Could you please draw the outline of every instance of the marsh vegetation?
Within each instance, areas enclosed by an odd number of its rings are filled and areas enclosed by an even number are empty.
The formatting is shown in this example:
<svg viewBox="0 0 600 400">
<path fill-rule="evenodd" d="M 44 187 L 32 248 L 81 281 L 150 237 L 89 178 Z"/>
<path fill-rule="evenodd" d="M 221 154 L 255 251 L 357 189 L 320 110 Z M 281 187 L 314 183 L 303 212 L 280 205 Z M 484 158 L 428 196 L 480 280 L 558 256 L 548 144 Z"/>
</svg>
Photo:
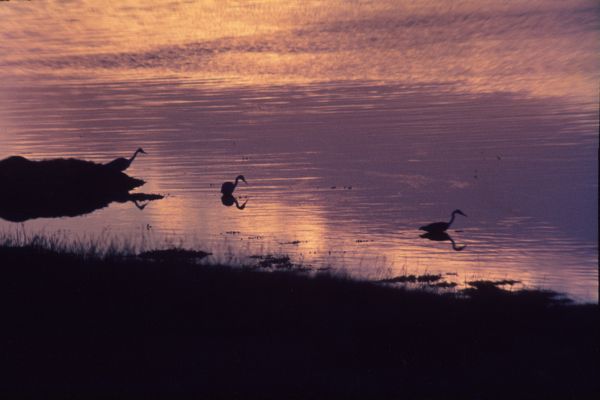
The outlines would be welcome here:
<svg viewBox="0 0 600 400">
<path fill-rule="evenodd" d="M 405 287 L 397 282 L 432 286 L 444 283 L 443 276 L 433 274 L 396 277 L 386 283 L 359 281 L 332 272 L 298 273 L 288 258 L 270 255 L 255 257 L 253 266 L 238 267 L 198 262 L 209 255 L 199 250 L 171 249 L 134 254 L 121 250 L 101 253 L 93 249 L 61 247 L 39 239 L 18 244 L 5 241 L 0 247 L 0 291 L 4 308 L 3 349 L 3 362 L 10 366 L 0 386 L 2 393 L 83 395 L 92 393 L 165 394 L 191 393 L 211 397 L 275 397 L 325 398 L 334 394 L 349 398 L 414 396 L 423 397 L 503 398 L 507 396 L 585 398 L 598 391 L 599 353 L 597 345 L 600 319 L 596 305 L 569 304 L 553 292 L 534 290 L 502 290 L 516 282 L 472 282 L 469 290 L 444 292 Z"/>
</svg>

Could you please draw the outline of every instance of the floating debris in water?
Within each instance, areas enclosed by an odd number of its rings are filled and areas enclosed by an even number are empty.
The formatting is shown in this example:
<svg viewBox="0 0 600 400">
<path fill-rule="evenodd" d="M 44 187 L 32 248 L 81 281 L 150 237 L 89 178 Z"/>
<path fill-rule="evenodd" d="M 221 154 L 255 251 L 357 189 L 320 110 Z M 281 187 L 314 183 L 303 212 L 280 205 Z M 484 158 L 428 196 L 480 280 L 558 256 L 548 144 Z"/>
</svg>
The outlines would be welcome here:
<svg viewBox="0 0 600 400">
<path fill-rule="evenodd" d="M 510 280 L 507 279 L 503 280 L 499 280 L 495 281 L 491 280 L 483 280 L 471 281 L 467 282 L 467 284 L 476 288 L 481 288 L 494 286 L 494 287 L 507 285 L 512 286 L 521 283 L 521 281 L 515 280 Z"/>
<path fill-rule="evenodd" d="M 398 276 L 396 277 L 379 280 L 378 282 L 385 283 L 415 283 L 416 281 L 416 276 L 414 275 L 401 275 L 403 276 Z"/>
<path fill-rule="evenodd" d="M 306 271 L 310 270 L 310 268 L 297 264 L 292 263 L 289 256 L 276 256 L 268 254 L 269 255 L 254 255 L 249 257 L 255 259 L 261 260 L 252 267 L 256 268 L 267 269 L 283 270 Z"/>
<path fill-rule="evenodd" d="M 442 277 L 441 274 L 425 274 L 423 275 L 417 276 L 417 282 L 435 282 L 439 281 Z"/>
<path fill-rule="evenodd" d="M 439 281 L 443 276 L 440 274 L 430 274 L 416 275 L 410 274 L 412 275 L 403 275 L 385 279 L 380 280 L 377 282 L 384 283 L 430 283 Z"/>
<path fill-rule="evenodd" d="M 439 282 L 431 284 L 431 286 L 439 288 L 453 288 L 457 286 L 458 284 L 454 282 L 453 282 L 441 281 L 443 282 Z"/>
<path fill-rule="evenodd" d="M 211 255 L 212 253 L 201 251 L 191 250 L 176 248 L 171 249 L 146 251 L 139 254 L 139 258 L 163 262 L 170 261 L 176 261 L 180 262 L 184 261 L 189 262 L 199 260 Z"/>
</svg>

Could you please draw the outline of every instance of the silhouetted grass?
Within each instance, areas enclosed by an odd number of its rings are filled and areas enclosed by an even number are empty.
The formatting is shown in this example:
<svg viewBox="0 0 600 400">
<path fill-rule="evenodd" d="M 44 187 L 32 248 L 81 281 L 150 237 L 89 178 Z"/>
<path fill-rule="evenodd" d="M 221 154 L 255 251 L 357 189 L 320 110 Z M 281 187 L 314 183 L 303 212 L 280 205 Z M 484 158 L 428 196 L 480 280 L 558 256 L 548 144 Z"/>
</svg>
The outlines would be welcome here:
<svg viewBox="0 0 600 400">
<path fill-rule="evenodd" d="M 77 256 L 87 259 L 105 259 L 114 257 L 119 258 L 135 255 L 138 251 L 138 246 L 131 238 L 115 238 L 108 234 L 108 231 L 96 236 L 92 236 L 74 237 L 65 233 L 55 233 L 51 234 L 37 233 L 30 233 L 23 229 L 18 229 L 11 232 L 0 232 L 0 247 L 16 247 L 27 248 L 33 251 L 49 251 L 65 255 Z"/>
<path fill-rule="evenodd" d="M 189 394 L 199 398 L 595 398 L 599 388 L 599 317 L 596 305 L 567 305 L 544 292 L 494 290 L 485 285 L 474 285 L 468 298 L 460 293 L 437 294 L 421 290 L 409 290 L 379 283 L 357 281 L 328 272 L 309 275 L 289 272 L 289 267 L 239 268 L 182 261 L 202 254 L 176 250 L 138 257 L 130 252 L 65 251 L 64 244 L 36 241 L 24 245 L 0 244 L 0 291 L 3 323 L 1 357 L 5 372 L 0 380 L 1 394 L 79 396 L 119 394 L 125 396 Z M 291 263 L 283 257 L 266 256 L 255 259 L 279 265 Z M 423 280 L 439 285 L 441 277 Z"/>
</svg>

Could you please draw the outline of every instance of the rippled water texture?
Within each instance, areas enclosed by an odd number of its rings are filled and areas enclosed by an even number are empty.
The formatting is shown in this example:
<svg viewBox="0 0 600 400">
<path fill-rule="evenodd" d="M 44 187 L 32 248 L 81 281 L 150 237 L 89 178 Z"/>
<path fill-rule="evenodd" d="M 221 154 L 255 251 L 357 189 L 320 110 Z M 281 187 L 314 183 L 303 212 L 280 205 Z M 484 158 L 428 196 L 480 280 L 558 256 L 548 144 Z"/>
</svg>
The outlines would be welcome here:
<svg viewBox="0 0 600 400">
<path fill-rule="evenodd" d="M 404 272 L 458 273 L 456 280 L 504 278 L 520 279 L 528 284 L 565 291 L 578 300 L 598 301 L 598 267 L 597 156 L 600 13 L 596 1 L 560 1 L 505 2 L 457 1 L 168 2 L 130 1 L 103 3 L 94 1 L 0 2 L 0 158 L 18 154 L 32 159 L 74 157 L 102 162 L 129 155 L 140 145 L 146 150 L 127 172 L 147 181 L 142 192 L 168 195 L 140 210 L 131 202 L 118 203 L 81 217 L 29 220 L 22 223 L 0 220 L 3 232 L 63 232 L 73 236 L 112 234 L 145 244 L 174 242 L 210 250 L 221 260 L 270 252 L 287 254 L 316 268 L 331 265 L 359 277 L 377 278 Z M 454 251 L 450 242 L 420 239 L 418 226 L 447 218 L 458 207 L 469 217 L 458 217 L 449 233 L 462 251 Z M 220 184 L 242 173 L 249 182 L 235 189 L 244 210 L 221 205 Z"/>
</svg>

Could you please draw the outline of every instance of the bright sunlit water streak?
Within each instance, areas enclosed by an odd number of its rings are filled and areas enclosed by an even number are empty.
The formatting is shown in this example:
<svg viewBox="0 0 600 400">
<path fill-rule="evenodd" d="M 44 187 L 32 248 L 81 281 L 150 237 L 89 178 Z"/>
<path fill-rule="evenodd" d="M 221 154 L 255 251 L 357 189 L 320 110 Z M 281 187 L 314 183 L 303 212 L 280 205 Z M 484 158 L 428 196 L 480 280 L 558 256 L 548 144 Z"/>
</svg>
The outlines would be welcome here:
<svg viewBox="0 0 600 400">
<path fill-rule="evenodd" d="M 597 300 L 597 152 L 598 146 L 599 10 L 595 1 L 538 1 L 526 2 L 436 1 L 278 2 L 170 2 L 126 1 L 104 4 L 83 0 L 68 2 L 0 2 L 0 64 L 4 78 L 0 86 L 0 158 L 17 154 L 32 158 L 76 157 L 102 162 L 128 155 L 140 145 L 150 154 L 139 158 L 127 172 L 148 182 L 141 191 L 169 195 L 140 211 L 128 201 L 76 218 L 31 220 L 22 225 L 28 232 L 66 230 L 76 235 L 110 233 L 153 243 L 171 241 L 215 252 L 216 258 L 270 252 L 291 254 L 294 259 L 316 266 L 332 265 L 358 276 L 377 278 L 401 272 L 459 272 L 458 278 L 509 278 L 566 292 L 580 300 Z M 458 219 L 449 233 L 466 250 L 453 252 L 450 243 L 421 240 L 417 228 L 425 223 L 447 219 L 454 208 L 462 208 L 470 217 Z M 221 206 L 219 185 L 242 172 L 250 181 L 236 191 L 247 204 L 245 211 Z M 21 229 L 20 225 L 1 221 L 3 230 Z"/>
</svg>

